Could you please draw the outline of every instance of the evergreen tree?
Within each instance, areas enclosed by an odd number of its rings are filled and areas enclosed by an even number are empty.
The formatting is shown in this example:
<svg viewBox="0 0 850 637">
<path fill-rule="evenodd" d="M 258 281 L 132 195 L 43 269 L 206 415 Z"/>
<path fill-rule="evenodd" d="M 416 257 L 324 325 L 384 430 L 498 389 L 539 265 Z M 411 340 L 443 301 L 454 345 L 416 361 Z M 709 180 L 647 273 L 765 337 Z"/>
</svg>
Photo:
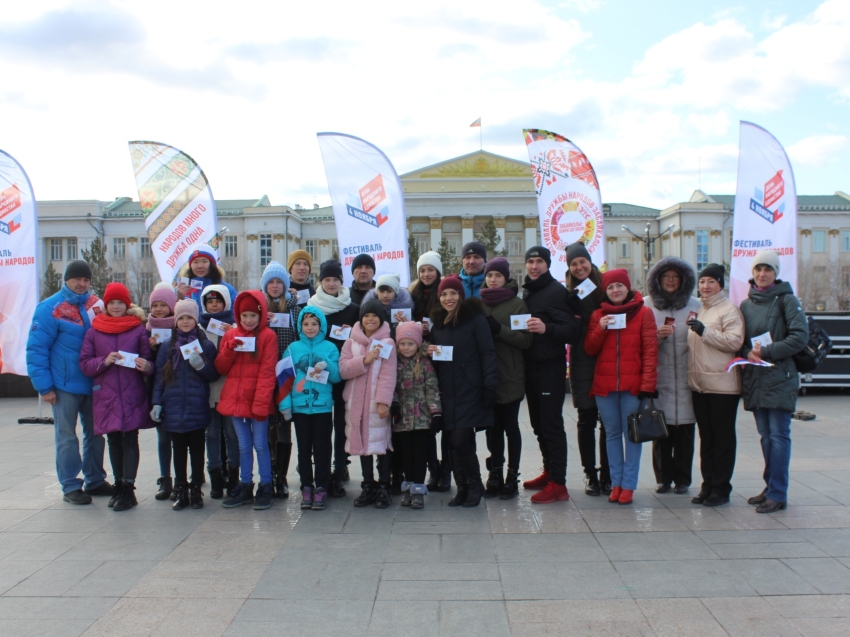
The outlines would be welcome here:
<svg viewBox="0 0 850 637">
<path fill-rule="evenodd" d="M 440 256 L 444 274 L 446 276 L 459 273 L 461 269 L 461 262 L 458 258 L 454 248 L 445 237 L 440 242 L 439 248 L 437 251 Z"/>
<path fill-rule="evenodd" d="M 489 219 L 483 229 L 483 231 L 475 236 L 475 240 L 480 242 L 485 246 L 487 254 L 488 260 L 497 257 L 508 257 L 508 253 L 507 249 L 498 250 L 497 247 L 501 240 L 499 236 L 493 219 Z"/>
<path fill-rule="evenodd" d="M 60 290 L 63 284 L 61 274 L 55 270 L 52 262 L 50 262 L 44 276 L 42 284 L 41 299 L 42 300 L 51 296 Z"/>
<path fill-rule="evenodd" d="M 420 256 L 418 245 L 413 236 L 409 234 L 408 243 L 409 263 L 410 275 L 411 281 L 416 280 L 418 276 L 416 265 Z"/>
<path fill-rule="evenodd" d="M 91 268 L 93 274 L 93 278 L 91 282 L 91 292 L 98 297 L 102 297 L 105 288 L 112 280 L 112 270 L 108 263 L 107 256 L 107 249 L 105 244 L 100 237 L 96 237 L 91 243 L 88 250 L 83 248 L 81 251 L 83 259 L 88 263 Z"/>
</svg>

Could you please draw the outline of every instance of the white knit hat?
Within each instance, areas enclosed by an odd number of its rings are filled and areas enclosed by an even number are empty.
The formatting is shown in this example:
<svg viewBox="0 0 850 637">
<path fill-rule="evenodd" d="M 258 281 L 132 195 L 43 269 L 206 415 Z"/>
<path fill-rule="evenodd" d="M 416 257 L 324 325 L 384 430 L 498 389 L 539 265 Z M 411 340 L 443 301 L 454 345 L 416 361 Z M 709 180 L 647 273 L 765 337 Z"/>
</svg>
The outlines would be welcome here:
<svg viewBox="0 0 850 637">
<path fill-rule="evenodd" d="M 780 272 L 780 261 L 778 253 L 773 250 L 759 250 L 751 263 L 751 270 L 753 270 L 759 265 L 767 265 L 774 270 L 776 277 L 778 277 Z"/>
<path fill-rule="evenodd" d="M 397 294 L 400 286 L 400 276 L 397 274 L 383 274 L 378 277 L 376 281 L 376 289 L 384 286 L 392 288 Z"/>
<path fill-rule="evenodd" d="M 440 255 L 434 251 L 428 251 L 420 256 L 417 262 L 417 274 L 421 267 L 426 265 L 434 267 L 442 277 L 443 271 Z"/>
</svg>

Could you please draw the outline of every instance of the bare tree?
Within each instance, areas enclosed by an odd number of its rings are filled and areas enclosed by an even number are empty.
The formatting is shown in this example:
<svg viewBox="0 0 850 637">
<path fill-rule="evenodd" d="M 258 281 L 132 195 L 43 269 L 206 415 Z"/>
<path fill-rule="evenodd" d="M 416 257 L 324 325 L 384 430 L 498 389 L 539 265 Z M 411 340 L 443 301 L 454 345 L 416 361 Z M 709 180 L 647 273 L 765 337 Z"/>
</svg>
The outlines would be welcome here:
<svg viewBox="0 0 850 637">
<path fill-rule="evenodd" d="M 833 295 L 833 283 L 831 279 L 839 279 L 838 272 L 830 273 L 826 266 L 814 266 L 807 262 L 798 272 L 798 278 L 796 292 L 802 303 L 805 311 L 816 311 L 820 305 L 825 309 L 830 306 L 830 300 Z"/>
<path fill-rule="evenodd" d="M 161 280 L 154 258 L 140 258 L 133 254 L 122 259 L 110 259 L 110 265 L 113 280 L 122 282 L 127 287 L 133 302 L 142 307 L 147 307 L 150 295 L 155 285 Z"/>
<path fill-rule="evenodd" d="M 238 291 L 250 289 L 259 275 L 259 268 L 257 263 L 247 255 L 244 254 L 237 257 L 226 257 L 221 260 L 221 266 L 225 273 L 225 280 Z"/>
</svg>

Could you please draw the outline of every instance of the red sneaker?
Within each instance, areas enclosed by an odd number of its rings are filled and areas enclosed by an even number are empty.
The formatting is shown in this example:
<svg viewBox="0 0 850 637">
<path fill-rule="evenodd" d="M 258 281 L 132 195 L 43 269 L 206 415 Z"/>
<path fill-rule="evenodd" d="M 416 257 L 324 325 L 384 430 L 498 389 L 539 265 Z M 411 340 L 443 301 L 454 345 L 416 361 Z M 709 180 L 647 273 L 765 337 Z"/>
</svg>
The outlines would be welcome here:
<svg viewBox="0 0 850 637">
<path fill-rule="evenodd" d="M 545 488 L 551 481 L 548 471 L 544 469 L 538 477 L 523 482 L 523 488 L 531 490 L 540 490 Z"/>
<path fill-rule="evenodd" d="M 531 502 L 537 504 L 550 504 L 559 501 L 564 501 L 569 500 L 569 494 L 565 485 L 560 485 L 554 482 L 549 482 L 545 488 L 531 497 Z"/>
<path fill-rule="evenodd" d="M 612 490 L 609 496 L 608 501 L 612 503 L 618 503 L 622 491 L 621 487 L 617 486 L 612 488 Z"/>
<path fill-rule="evenodd" d="M 622 489 L 618 499 L 619 504 L 622 505 L 631 504 L 633 500 L 632 495 L 633 497 L 634 490 Z"/>
</svg>

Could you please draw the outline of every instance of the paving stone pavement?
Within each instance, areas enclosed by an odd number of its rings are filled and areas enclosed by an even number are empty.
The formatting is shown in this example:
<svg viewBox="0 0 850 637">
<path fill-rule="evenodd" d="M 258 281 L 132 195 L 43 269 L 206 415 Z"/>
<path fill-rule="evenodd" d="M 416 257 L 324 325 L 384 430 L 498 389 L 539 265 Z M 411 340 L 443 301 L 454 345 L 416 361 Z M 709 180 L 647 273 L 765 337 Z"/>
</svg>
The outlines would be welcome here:
<svg viewBox="0 0 850 637">
<path fill-rule="evenodd" d="M 0 404 L 0 636 L 137 636 L 392 635 L 488 637 L 555 635 L 735 636 L 768 635 L 819 637 L 850 634 L 850 433 L 847 426 L 848 397 L 835 394 L 801 397 L 798 408 L 817 413 L 817 421 L 792 423 L 793 452 L 789 509 L 773 515 L 757 515 L 745 499 L 761 490 L 762 459 L 752 416 L 741 409 L 738 421 L 738 456 L 731 504 L 713 509 L 691 505 L 690 495 L 655 495 L 648 445 L 644 450 L 640 484 L 633 506 L 623 507 L 583 494 L 572 407 L 567 406 L 570 502 L 531 507 L 527 492 L 514 501 L 489 500 L 476 509 L 448 509 L 449 494 L 430 494 L 422 512 L 400 507 L 396 497 L 390 510 L 354 509 L 352 503 L 358 489 L 359 464 L 353 464 L 346 498 L 332 499 L 326 512 L 300 512 L 296 498 L 275 501 L 271 510 L 225 509 L 207 496 L 204 509 L 177 512 L 153 498 L 158 470 L 154 430 L 141 432 L 142 456 L 135 509 L 115 514 L 101 497 L 88 507 L 63 503 L 54 471 L 53 426 L 21 426 L 16 419 L 38 411 L 33 399 L 4 399 Z M 541 458 L 523 410 L 523 477 L 535 475 Z M 298 486 L 293 460 L 289 483 Z M 479 436 L 482 460 L 485 454 L 483 436 Z"/>
</svg>

